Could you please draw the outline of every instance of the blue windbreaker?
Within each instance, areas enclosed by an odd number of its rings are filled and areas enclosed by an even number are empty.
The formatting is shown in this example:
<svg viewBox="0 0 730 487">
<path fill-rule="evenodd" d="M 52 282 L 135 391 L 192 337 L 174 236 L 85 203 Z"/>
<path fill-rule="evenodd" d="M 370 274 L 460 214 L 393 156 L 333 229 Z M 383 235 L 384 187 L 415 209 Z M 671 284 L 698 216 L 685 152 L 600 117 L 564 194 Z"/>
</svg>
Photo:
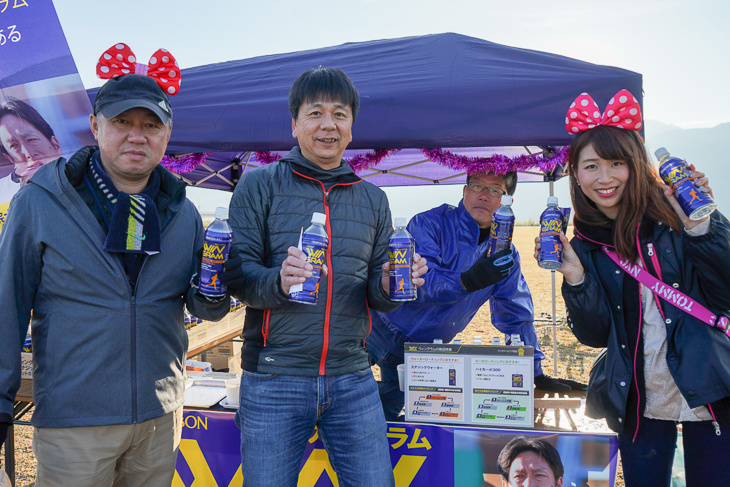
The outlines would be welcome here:
<svg viewBox="0 0 730 487">
<path fill-rule="evenodd" d="M 448 343 L 455 335 L 464 330 L 482 305 L 489 300 L 492 323 L 500 331 L 508 335 L 519 334 L 525 345 L 534 347 L 536 376 L 542 374 L 540 363 L 544 356 L 538 343 L 533 323 L 534 316 L 532 298 L 527 284 L 521 272 L 519 255 L 513 245 L 515 264 L 507 278 L 496 285 L 471 293 L 464 289 L 460 280 L 461 273 L 470 268 L 486 249 L 487 239 L 479 244 L 479 226 L 464 207 L 462 200 L 457 207 L 447 204 L 416 215 L 406 227 L 415 240 L 416 252 L 427 259 L 429 270 L 425 277 L 425 284 L 418 289 L 418 295 L 415 301 L 405 303 L 395 311 L 388 313 L 378 313 L 383 323 L 396 333 L 414 342 L 431 342 L 438 337 Z M 378 320 L 374 320 L 374 326 L 379 326 Z"/>
</svg>

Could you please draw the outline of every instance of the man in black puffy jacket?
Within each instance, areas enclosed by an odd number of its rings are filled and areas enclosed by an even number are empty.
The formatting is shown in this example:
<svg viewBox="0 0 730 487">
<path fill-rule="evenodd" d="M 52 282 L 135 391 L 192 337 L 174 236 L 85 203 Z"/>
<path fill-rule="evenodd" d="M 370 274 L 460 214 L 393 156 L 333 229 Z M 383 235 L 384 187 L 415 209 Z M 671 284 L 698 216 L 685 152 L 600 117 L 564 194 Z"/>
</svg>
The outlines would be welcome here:
<svg viewBox="0 0 730 487">
<path fill-rule="evenodd" d="M 383 412 L 363 341 L 372 328 L 368 307 L 385 313 L 399 306 L 388 295 L 388 241 L 393 225 L 385 192 L 358 177 L 341 157 L 352 138 L 351 129 L 359 107 L 359 94 L 349 78 L 338 69 L 318 68 L 303 73 L 292 86 L 289 96 L 293 135 L 300 145 L 278 162 L 247 172 L 236 188 L 231 203 L 230 220 L 234 233 L 232 256 L 223 280 L 247 307 L 243 336 L 241 400 L 238 418 L 242 433 L 242 465 L 245 485 L 266 486 L 296 486 L 301 459 L 315 425 L 326 449 L 341 486 L 394 486 Z M 290 287 L 310 277 L 313 269 L 297 246 L 302 228 L 308 228 L 313 212 L 324 213 L 329 241 L 316 306 L 289 301 Z M 416 255 L 412 272 L 413 284 L 421 285 L 427 268 L 425 260 Z"/>
</svg>

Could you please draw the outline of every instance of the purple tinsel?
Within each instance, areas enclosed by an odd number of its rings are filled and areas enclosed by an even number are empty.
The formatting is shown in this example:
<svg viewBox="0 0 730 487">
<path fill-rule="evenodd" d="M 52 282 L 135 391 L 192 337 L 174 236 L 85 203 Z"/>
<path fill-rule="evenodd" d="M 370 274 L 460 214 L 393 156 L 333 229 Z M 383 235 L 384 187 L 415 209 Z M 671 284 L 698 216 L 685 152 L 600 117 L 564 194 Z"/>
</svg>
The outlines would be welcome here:
<svg viewBox="0 0 730 487">
<path fill-rule="evenodd" d="M 350 158 L 346 158 L 345 161 L 350 165 L 354 172 L 358 173 L 363 170 L 378 165 L 386 157 L 390 154 L 400 151 L 402 149 L 388 149 L 384 150 L 377 150 L 361 155 L 356 155 Z M 263 164 L 270 164 L 281 159 L 283 156 L 277 153 L 267 152 L 256 152 L 256 159 Z"/>
<path fill-rule="evenodd" d="M 514 157 L 499 154 L 488 157 L 472 157 L 455 154 L 447 150 L 438 148 L 428 149 L 420 149 L 423 154 L 431 161 L 456 171 L 465 171 L 469 174 L 480 172 L 489 172 L 497 174 L 503 174 L 514 171 L 525 171 L 529 169 L 539 168 L 543 173 L 549 173 L 558 166 L 566 163 L 569 147 L 567 145 L 550 156 L 544 156 L 539 154 L 521 155 Z M 366 169 L 375 167 L 386 157 L 402 149 L 383 149 L 370 152 L 363 155 L 358 155 L 345 159 L 352 168 L 354 172 L 359 173 Z M 256 159 L 263 164 L 269 164 L 277 161 L 284 156 L 270 152 L 256 152 Z"/>
<path fill-rule="evenodd" d="M 204 163 L 206 159 L 212 153 L 206 152 L 208 153 L 192 153 L 179 156 L 170 156 L 166 155 L 162 158 L 161 163 L 164 167 L 173 172 L 178 174 L 182 174 L 190 172 L 194 170 L 199 166 Z"/>
<path fill-rule="evenodd" d="M 471 157 L 454 154 L 447 150 L 441 149 L 420 149 L 428 159 L 456 171 L 465 171 L 469 174 L 480 172 L 489 172 L 497 174 L 503 174 L 514 171 L 525 171 L 532 168 L 539 167 L 542 172 L 549 172 L 567 161 L 569 146 L 561 149 L 552 156 L 547 157 L 537 154 L 510 157 L 503 155 L 495 155 L 488 157 Z"/>
</svg>

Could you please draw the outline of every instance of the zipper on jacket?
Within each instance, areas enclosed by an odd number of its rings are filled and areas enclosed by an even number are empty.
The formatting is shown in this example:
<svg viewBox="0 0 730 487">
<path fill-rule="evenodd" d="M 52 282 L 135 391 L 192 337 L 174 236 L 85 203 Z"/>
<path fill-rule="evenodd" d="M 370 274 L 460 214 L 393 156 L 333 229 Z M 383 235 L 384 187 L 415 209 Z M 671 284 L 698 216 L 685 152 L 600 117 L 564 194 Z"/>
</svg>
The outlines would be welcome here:
<svg viewBox="0 0 730 487">
<path fill-rule="evenodd" d="M 323 345 L 319 368 L 319 375 L 325 375 L 325 366 L 329 343 L 329 328 L 330 324 L 333 278 L 333 269 L 331 257 L 332 253 L 332 237 L 330 215 L 328 200 L 329 191 L 335 186 L 330 187 L 330 190 L 325 190 L 324 186 L 321 182 L 324 195 L 324 206 L 326 218 L 326 228 L 329 241 L 329 247 L 326 256 L 328 269 L 327 280 L 328 285 L 327 289 L 327 293 L 325 317 Z"/>
<path fill-rule="evenodd" d="M 136 286 L 134 292 L 130 299 L 131 311 L 130 315 L 131 319 L 131 370 L 132 404 L 132 423 L 134 424 L 138 423 L 137 412 L 137 384 L 136 361 Z M 130 286 L 130 292 L 131 290 L 131 284 Z"/>
<path fill-rule="evenodd" d="M 310 177 L 296 171 L 296 169 L 291 171 L 303 178 L 317 182 L 321 187 L 323 194 L 323 201 L 326 218 L 326 229 L 329 241 L 328 250 L 326 254 L 327 268 L 328 266 L 327 283 L 328 283 L 326 300 L 323 345 L 319 368 L 319 375 L 325 375 L 325 366 L 329 343 L 329 334 L 331 307 L 333 289 L 333 272 L 331 256 L 332 254 L 332 237 L 328 199 L 329 192 L 336 186 L 347 186 L 359 183 L 362 179 L 351 183 L 343 183 L 335 184 L 327 190 L 322 182 L 315 178 Z"/>
<path fill-rule="evenodd" d="M 262 326 L 263 346 L 266 347 L 267 345 L 267 341 L 269 333 L 269 322 L 271 310 L 265 310 L 264 313 Z"/>
</svg>

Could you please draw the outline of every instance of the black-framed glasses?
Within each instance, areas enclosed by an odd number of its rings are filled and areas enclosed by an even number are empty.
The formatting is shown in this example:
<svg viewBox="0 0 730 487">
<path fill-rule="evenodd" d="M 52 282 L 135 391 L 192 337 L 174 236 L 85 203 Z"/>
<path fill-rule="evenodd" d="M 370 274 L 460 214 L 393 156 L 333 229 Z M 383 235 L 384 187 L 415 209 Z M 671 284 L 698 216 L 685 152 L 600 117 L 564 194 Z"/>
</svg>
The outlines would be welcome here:
<svg viewBox="0 0 730 487">
<path fill-rule="evenodd" d="M 496 198 L 501 198 L 501 196 L 505 195 L 507 192 L 499 188 L 493 187 L 487 187 L 477 183 L 473 182 L 468 182 L 467 187 L 471 190 L 477 193 L 481 193 L 486 190 L 489 196 Z"/>
</svg>

